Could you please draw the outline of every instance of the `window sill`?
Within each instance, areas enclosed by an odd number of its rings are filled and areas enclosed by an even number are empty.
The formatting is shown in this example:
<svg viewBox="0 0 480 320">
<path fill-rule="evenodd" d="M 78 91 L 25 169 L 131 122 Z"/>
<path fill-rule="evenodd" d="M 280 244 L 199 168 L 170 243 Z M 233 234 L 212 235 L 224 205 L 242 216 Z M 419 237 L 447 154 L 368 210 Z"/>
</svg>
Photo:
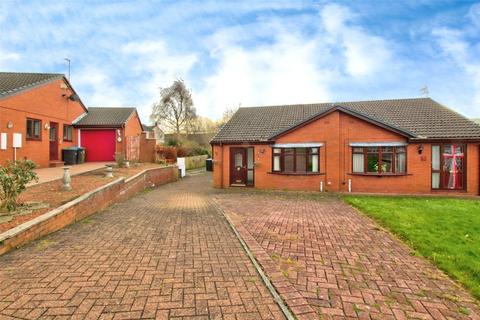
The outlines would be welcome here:
<svg viewBox="0 0 480 320">
<path fill-rule="evenodd" d="M 381 177 L 395 177 L 408 176 L 413 174 L 405 173 L 397 173 L 399 174 L 393 173 L 385 173 L 381 174 L 375 173 L 348 173 L 348 175 L 364 176 Z"/>
<path fill-rule="evenodd" d="M 26 141 L 42 141 L 42 139 L 40 138 L 34 138 L 26 137 Z"/>
<path fill-rule="evenodd" d="M 73 142 L 73 140 L 71 140 L 63 139 L 64 142 Z"/>
<path fill-rule="evenodd" d="M 436 188 L 438 189 L 431 188 L 431 191 L 434 193 L 443 193 L 447 194 L 452 192 L 461 193 L 466 193 L 467 191 L 467 190 L 463 188 L 461 189 L 450 189 Z"/>
<path fill-rule="evenodd" d="M 325 175 L 325 173 L 317 172 L 302 173 L 290 172 L 266 172 L 269 174 L 282 175 L 286 175 L 303 176 L 310 176 Z"/>
</svg>

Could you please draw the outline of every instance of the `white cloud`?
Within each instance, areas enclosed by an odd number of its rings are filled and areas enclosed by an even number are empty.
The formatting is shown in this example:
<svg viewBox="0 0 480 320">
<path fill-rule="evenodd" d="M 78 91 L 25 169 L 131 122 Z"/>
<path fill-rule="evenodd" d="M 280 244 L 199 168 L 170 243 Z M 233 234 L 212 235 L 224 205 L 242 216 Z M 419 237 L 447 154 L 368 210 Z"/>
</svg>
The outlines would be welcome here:
<svg viewBox="0 0 480 320">
<path fill-rule="evenodd" d="M 0 46 L 0 70 L 8 70 L 11 65 L 16 62 L 20 60 L 20 54 L 13 52 L 8 51 L 3 49 Z"/>
<path fill-rule="evenodd" d="M 160 40 L 153 41 L 148 39 L 147 41 L 136 41 L 125 44 L 121 49 L 125 63 L 129 65 L 129 70 L 136 75 L 135 81 L 131 83 L 131 89 L 136 93 L 137 97 L 139 112 L 143 118 L 147 118 L 150 113 L 151 104 L 158 99 L 159 88 L 169 86 L 176 78 L 185 78 L 190 70 L 197 61 L 197 57 L 195 53 L 183 54 L 177 54 L 169 51 L 164 41 Z"/>
<path fill-rule="evenodd" d="M 88 92 L 88 95 L 82 96 L 82 100 L 89 106 L 100 107 L 116 107 L 125 105 L 126 97 L 124 92 L 114 84 L 108 73 L 98 68 L 87 67 L 82 69 L 79 73 L 75 74 L 74 83 L 83 89 L 83 90 Z"/>
<path fill-rule="evenodd" d="M 435 29 L 432 33 L 436 38 L 440 47 L 445 55 L 455 62 L 470 78 L 470 80 L 473 85 L 475 90 L 473 100 L 475 105 L 471 106 L 464 106 L 463 109 L 470 114 L 478 114 L 478 110 L 480 109 L 480 62 L 478 58 L 480 55 L 480 49 L 469 44 L 464 38 L 464 34 L 462 31 L 445 28 L 441 28 L 439 29 Z"/>
<path fill-rule="evenodd" d="M 328 99 L 328 90 L 325 86 L 327 71 L 322 71 L 316 64 L 317 46 L 313 41 L 309 42 L 304 39 L 291 35 L 286 35 L 278 38 L 272 45 L 258 47 L 254 49 L 245 48 L 240 46 L 231 46 L 214 53 L 214 57 L 220 61 L 215 73 L 205 78 L 205 84 L 201 90 L 195 97 L 200 112 L 213 116 L 219 117 L 225 108 L 237 106 L 238 104 L 247 105 L 298 103 L 321 101 Z"/>
<path fill-rule="evenodd" d="M 331 45 L 340 44 L 345 61 L 345 71 L 350 75 L 356 77 L 367 76 L 379 71 L 382 71 L 386 65 L 390 63 L 391 54 L 386 41 L 380 37 L 369 34 L 361 28 L 351 24 L 354 20 L 354 16 L 348 8 L 335 4 L 325 5 L 320 14 Z"/>
<path fill-rule="evenodd" d="M 279 19 L 260 20 L 250 24 L 237 25 L 219 30 L 211 36 L 207 42 L 210 49 L 210 57 L 218 62 L 214 71 L 204 79 L 204 83 L 195 97 L 200 112 L 209 116 L 220 116 L 223 109 L 240 104 L 248 105 L 303 103 L 325 101 L 331 99 L 330 86 L 342 80 L 357 78 L 361 81 L 391 67 L 391 55 L 386 41 L 379 37 L 371 35 L 354 24 L 354 17 L 346 7 L 335 5 L 326 5 L 320 12 L 320 16 L 311 17 L 306 21 Z M 301 29 L 304 22 L 308 25 L 320 26 L 311 32 Z M 258 39 L 263 39 L 260 44 L 255 44 Z M 345 59 L 338 59 L 340 54 Z"/>
<path fill-rule="evenodd" d="M 469 11 L 468 16 L 471 20 L 474 25 L 478 27 L 479 25 L 480 27 L 480 3 L 478 3 L 471 6 Z M 477 30 L 478 32 L 478 29 Z"/>
</svg>

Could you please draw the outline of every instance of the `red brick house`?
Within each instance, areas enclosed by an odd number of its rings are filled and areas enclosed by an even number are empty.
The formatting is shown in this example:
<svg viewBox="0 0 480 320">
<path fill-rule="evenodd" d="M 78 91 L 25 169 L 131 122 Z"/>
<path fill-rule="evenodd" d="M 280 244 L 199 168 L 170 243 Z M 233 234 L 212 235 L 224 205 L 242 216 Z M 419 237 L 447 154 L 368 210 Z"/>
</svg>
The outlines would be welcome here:
<svg viewBox="0 0 480 320">
<path fill-rule="evenodd" d="M 132 148 L 138 149 L 135 153 L 139 152 L 140 144 L 139 140 L 143 130 L 136 108 L 106 108 L 90 107 L 85 115 L 74 122 L 74 127 L 79 131 L 79 145 L 86 149 L 86 161 L 113 161 L 116 153 L 126 154 L 127 158 L 138 160 L 139 154 L 135 156 L 131 155 Z"/>
<path fill-rule="evenodd" d="M 72 126 L 73 121 L 88 111 L 66 78 L 61 74 L 29 73 L 22 73 L 0 72 L 0 164 L 17 159 L 31 159 L 41 167 L 46 167 L 57 162 L 61 159 L 61 149 L 77 145 L 77 134 Z M 21 143 L 18 148 L 13 148 L 14 135 L 18 136 Z"/>
<path fill-rule="evenodd" d="M 15 159 L 31 159 L 40 167 L 47 167 L 53 165 L 63 165 L 61 158 L 61 150 L 68 147 L 79 146 L 86 147 L 87 161 L 109 161 L 114 159 L 114 154 L 127 152 L 127 141 L 132 141 L 140 137 L 142 130 L 138 115 L 135 108 L 91 108 L 87 109 L 69 82 L 63 74 L 0 72 L 0 166 Z"/>
<path fill-rule="evenodd" d="M 241 108 L 211 141 L 214 161 L 214 172 L 213 183 L 215 187 L 250 186 L 262 189 L 278 189 L 347 192 L 400 193 L 447 193 L 479 195 L 480 125 L 428 98 L 408 99 L 368 101 Z"/>
</svg>

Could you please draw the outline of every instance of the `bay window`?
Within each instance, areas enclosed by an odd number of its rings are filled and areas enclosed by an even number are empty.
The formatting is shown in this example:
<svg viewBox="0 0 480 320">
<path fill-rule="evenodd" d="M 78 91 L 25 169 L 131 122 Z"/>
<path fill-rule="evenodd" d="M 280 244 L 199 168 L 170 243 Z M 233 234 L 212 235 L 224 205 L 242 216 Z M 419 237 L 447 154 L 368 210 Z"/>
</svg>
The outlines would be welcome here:
<svg viewBox="0 0 480 320">
<path fill-rule="evenodd" d="M 381 175 L 404 174 L 406 173 L 406 148 L 403 146 L 367 146 L 363 147 L 352 147 L 352 173 Z"/>
<path fill-rule="evenodd" d="M 291 147 L 281 148 L 273 147 L 272 152 L 272 172 L 301 174 L 318 173 L 319 171 L 319 147 Z"/>
</svg>

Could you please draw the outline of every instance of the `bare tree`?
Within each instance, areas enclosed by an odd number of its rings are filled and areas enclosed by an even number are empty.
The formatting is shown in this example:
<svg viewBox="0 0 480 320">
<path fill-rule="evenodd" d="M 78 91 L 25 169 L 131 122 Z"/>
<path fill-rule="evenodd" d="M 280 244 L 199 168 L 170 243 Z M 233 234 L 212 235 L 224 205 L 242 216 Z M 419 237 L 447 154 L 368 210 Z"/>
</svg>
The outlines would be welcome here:
<svg viewBox="0 0 480 320">
<path fill-rule="evenodd" d="M 150 117 L 152 121 L 160 123 L 167 131 L 173 131 L 178 135 L 182 132 L 192 119 L 196 119 L 196 111 L 193 102 L 190 90 L 186 86 L 182 79 L 176 79 L 170 87 L 160 89 L 160 100 L 153 105 L 152 112 Z"/>
<path fill-rule="evenodd" d="M 207 117 L 197 116 L 196 118 L 189 121 L 189 123 L 186 128 L 186 134 L 190 134 L 211 133 L 216 131 L 217 128 L 216 123 Z"/>
</svg>

